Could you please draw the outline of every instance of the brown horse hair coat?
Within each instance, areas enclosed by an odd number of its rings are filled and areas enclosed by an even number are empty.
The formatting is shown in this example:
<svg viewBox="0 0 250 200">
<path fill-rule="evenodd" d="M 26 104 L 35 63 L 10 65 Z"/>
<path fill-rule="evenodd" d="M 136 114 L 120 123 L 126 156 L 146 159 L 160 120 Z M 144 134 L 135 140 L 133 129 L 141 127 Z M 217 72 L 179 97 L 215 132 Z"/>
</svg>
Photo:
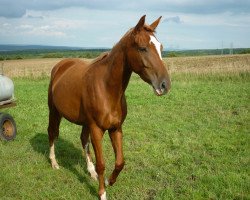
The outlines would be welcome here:
<svg viewBox="0 0 250 200">
<path fill-rule="evenodd" d="M 136 73 L 146 82 L 152 86 L 156 95 L 160 96 L 167 93 L 170 89 L 171 82 L 166 68 L 162 60 L 161 54 L 162 46 L 155 36 L 154 32 L 160 21 L 161 17 L 150 25 L 145 25 L 145 16 L 143 16 L 134 28 L 130 29 L 112 49 L 110 52 L 105 52 L 91 62 L 87 63 L 79 59 L 65 59 L 58 63 L 52 70 L 50 83 L 48 93 L 49 119 L 48 132 L 50 148 L 50 157 L 52 168 L 60 169 L 55 157 L 54 147 L 54 143 L 59 134 L 59 127 L 62 116 L 71 122 L 82 126 L 81 141 L 86 154 L 87 168 L 92 178 L 99 181 L 99 198 L 105 200 L 106 198 L 104 174 L 105 166 L 101 142 L 105 131 L 108 131 L 115 154 L 115 167 L 108 181 L 107 185 L 113 185 L 116 181 L 117 177 L 124 166 L 124 160 L 122 146 L 122 125 L 127 114 L 127 106 L 125 96 L 125 91 L 129 82 L 132 72 Z M 93 146 L 96 160 L 96 168 L 94 165 L 90 154 L 89 143 L 89 137 Z"/>
</svg>

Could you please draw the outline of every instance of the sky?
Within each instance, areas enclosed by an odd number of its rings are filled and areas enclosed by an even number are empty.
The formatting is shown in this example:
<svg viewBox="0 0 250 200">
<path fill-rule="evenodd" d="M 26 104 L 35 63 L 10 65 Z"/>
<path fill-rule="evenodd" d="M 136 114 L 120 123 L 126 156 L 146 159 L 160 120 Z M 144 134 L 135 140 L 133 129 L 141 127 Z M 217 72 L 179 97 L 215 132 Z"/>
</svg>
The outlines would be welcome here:
<svg viewBox="0 0 250 200">
<path fill-rule="evenodd" d="M 42 45 L 81 47 L 102 47 L 111 48 L 125 34 L 127 30 L 135 26 L 141 17 L 146 13 L 146 23 L 150 24 L 160 16 L 163 16 L 161 22 L 157 28 L 156 36 L 163 45 L 165 49 L 216 49 L 233 47 L 234 48 L 250 48 L 250 0 L 133 0 L 42 0 L 0 0 L 0 44 Z"/>
</svg>

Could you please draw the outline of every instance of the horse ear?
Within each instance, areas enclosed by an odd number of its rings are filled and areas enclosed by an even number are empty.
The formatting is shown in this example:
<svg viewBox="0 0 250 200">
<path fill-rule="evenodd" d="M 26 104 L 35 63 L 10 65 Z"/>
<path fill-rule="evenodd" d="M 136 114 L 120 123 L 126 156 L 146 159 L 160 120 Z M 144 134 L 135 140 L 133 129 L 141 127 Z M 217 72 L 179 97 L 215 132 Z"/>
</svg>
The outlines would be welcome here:
<svg viewBox="0 0 250 200">
<path fill-rule="evenodd" d="M 143 16 L 142 16 L 137 24 L 134 29 L 134 31 L 135 33 L 141 30 L 141 27 L 142 29 L 145 23 L 145 19 L 146 15 L 145 15 Z"/>
<path fill-rule="evenodd" d="M 153 22 L 150 26 L 152 28 L 153 32 L 157 27 L 162 17 L 161 15 L 157 20 Z"/>
</svg>

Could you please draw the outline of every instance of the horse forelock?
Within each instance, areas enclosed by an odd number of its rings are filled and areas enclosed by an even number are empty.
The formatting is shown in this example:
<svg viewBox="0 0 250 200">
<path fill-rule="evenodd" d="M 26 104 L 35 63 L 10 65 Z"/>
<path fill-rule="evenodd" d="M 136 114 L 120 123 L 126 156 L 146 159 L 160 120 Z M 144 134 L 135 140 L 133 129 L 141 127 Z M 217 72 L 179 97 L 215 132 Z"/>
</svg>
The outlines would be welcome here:
<svg viewBox="0 0 250 200">
<path fill-rule="evenodd" d="M 145 28 L 143 29 L 149 32 L 154 33 L 155 33 L 155 30 L 151 27 L 149 25 L 145 24 L 143 28 Z"/>
<path fill-rule="evenodd" d="M 150 42 L 150 36 L 153 35 L 154 31 L 152 30 L 150 26 L 144 25 L 143 29 L 134 36 L 135 43 L 139 46 L 142 47 L 146 47 Z"/>
</svg>

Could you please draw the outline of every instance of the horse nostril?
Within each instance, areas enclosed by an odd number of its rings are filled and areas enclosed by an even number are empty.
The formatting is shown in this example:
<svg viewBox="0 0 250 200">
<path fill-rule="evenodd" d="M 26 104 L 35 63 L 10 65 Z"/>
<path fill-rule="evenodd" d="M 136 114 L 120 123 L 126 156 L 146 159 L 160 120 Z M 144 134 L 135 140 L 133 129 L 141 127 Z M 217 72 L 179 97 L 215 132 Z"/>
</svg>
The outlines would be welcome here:
<svg viewBox="0 0 250 200">
<path fill-rule="evenodd" d="M 166 82 L 164 80 L 161 85 L 162 90 L 163 89 L 166 89 Z"/>
</svg>

